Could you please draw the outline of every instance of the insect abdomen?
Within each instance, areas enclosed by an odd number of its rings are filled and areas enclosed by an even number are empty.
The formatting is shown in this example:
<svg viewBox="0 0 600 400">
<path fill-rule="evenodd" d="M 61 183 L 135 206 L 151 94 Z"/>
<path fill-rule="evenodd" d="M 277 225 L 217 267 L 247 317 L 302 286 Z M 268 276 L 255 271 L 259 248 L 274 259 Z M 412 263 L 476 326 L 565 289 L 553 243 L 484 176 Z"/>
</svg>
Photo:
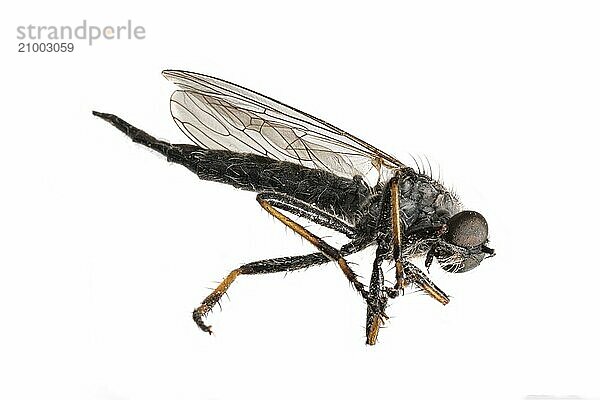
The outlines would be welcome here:
<svg viewBox="0 0 600 400">
<path fill-rule="evenodd" d="M 270 158 L 252 154 L 238 153 L 225 150 L 210 150 L 184 145 L 173 146 L 185 146 L 180 149 L 189 154 L 185 162 L 180 162 L 202 179 L 228 184 L 240 189 L 256 192 L 275 192 L 289 195 L 297 199 L 316 206 L 322 210 L 331 212 L 348 220 L 352 221 L 357 210 L 368 194 L 368 188 L 362 181 L 347 179 L 325 171 L 309 168 L 293 163 L 274 160 Z"/>
<path fill-rule="evenodd" d="M 122 119 L 112 114 L 93 112 L 93 114 L 109 122 L 128 136 L 135 142 L 150 148 L 166 156 L 168 160 L 185 166 L 202 179 L 228 184 L 240 189 L 256 192 L 275 192 L 288 195 L 343 218 L 354 223 L 358 209 L 364 204 L 370 190 L 361 179 L 347 179 L 322 170 L 309 168 L 290 162 L 280 161 L 258 155 L 221 150 L 204 149 L 198 146 L 186 144 L 173 144 L 160 140 L 133 126 Z"/>
</svg>

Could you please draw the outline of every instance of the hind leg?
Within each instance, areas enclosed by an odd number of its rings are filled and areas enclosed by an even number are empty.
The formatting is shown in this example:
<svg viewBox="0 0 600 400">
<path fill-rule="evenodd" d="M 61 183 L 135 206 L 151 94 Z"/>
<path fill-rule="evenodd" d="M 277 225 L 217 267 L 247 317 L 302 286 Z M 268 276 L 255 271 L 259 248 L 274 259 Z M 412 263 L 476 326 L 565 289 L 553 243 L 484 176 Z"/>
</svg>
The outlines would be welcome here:
<svg viewBox="0 0 600 400">
<path fill-rule="evenodd" d="M 233 270 L 228 275 L 204 300 L 198 308 L 193 311 L 193 318 L 197 325 L 205 332 L 211 333 L 211 326 L 205 324 L 203 319 L 214 307 L 239 275 L 253 275 L 274 273 L 281 272 L 295 271 L 326 263 L 332 261 L 322 253 L 318 252 L 305 255 L 276 258 L 249 263 Z M 347 255 L 352 254 L 361 250 L 365 247 L 367 242 L 363 241 L 352 241 L 342 247 L 340 251 L 341 255 Z"/>
<path fill-rule="evenodd" d="M 206 325 L 203 319 L 221 299 L 231 285 L 239 275 L 251 275 L 293 271 L 325 263 L 331 261 L 321 253 L 313 253 L 308 255 L 276 258 L 249 263 L 233 270 L 227 276 L 204 300 L 199 307 L 194 310 L 193 315 L 193 319 L 202 330 L 212 334 L 211 326 Z"/>
<path fill-rule="evenodd" d="M 326 242 L 280 212 L 275 207 L 270 201 L 263 198 L 259 193 L 257 200 L 261 206 L 271 215 L 315 246 L 318 249 L 329 259 L 336 262 L 348 280 L 353 286 L 362 296 L 366 300 L 368 296 L 368 292 L 363 284 L 359 281 L 356 273 L 350 268 L 341 251 L 333 247 Z"/>
</svg>

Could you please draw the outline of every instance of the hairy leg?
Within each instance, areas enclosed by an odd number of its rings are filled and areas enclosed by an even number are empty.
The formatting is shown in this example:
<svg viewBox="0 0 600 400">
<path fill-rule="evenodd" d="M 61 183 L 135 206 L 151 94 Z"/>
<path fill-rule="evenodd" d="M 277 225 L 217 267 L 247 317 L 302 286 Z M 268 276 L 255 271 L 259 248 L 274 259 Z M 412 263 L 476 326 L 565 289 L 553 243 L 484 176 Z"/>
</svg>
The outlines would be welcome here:
<svg viewBox="0 0 600 400">
<path fill-rule="evenodd" d="M 402 171 L 398 171 L 395 176 L 391 178 L 389 186 L 390 194 L 390 202 L 392 233 L 392 251 L 395 264 L 395 273 L 396 283 L 393 289 L 403 291 L 406 286 L 405 274 L 402 257 L 403 224 L 401 219 L 399 182 Z"/>
<path fill-rule="evenodd" d="M 197 325 L 205 332 L 211 333 L 211 326 L 205 324 L 203 319 L 221 299 L 231 285 L 239 275 L 251 275 L 266 274 L 282 272 L 295 271 L 326 263 L 331 260 L 324 253 L 317 252 L 305 255 L 297 256 L 283 257 L 253 262 L 244 265 L 231 271 L 227 276 L 203 301 L 199 307 L 194 310 L 193 314 L 193 318 Z M 340 253 L 344 255 L 348 255 L 359 251 L 366 247 L 368 243 L 360 241 L 353 241 L 341 247 Z"/>
<path fill-rule="evenodd" d="M 368 293 L 363 284 L 359 282 L 356 274 L 349 266 L 341 252 L 327 243 L 323 240 L 307 230 L 303 227 L 277 210 L 275 208 L 271 202 L 262 198 L 259 193 L 257 200 L 262 207 L 273 216 L 295 232 L 297 233 L 316 247 L 329 259 L 336 262 L 346 277 L 357 291 L 362 295 L 364 299 L 367 299 Z"/>
<path fill-rule="evenodd" d="M 205 332 L 212 333 L 211 326 L 206 325 L 203 319 L 221 299 L 231 285 L 239 275 L 251 275 L 293 271 L 325 263 L 330 260 L 321 253 L 313 253 L 308 255 L 277 258 L 253 262 L 244 265 L 231 271 L 227 276 L 203 301 L 199 307 L 194 310 L 193 314 L 193 318 L 197 325 Z"/>
<path fill-rule="evenodd" d="M 297 216 L 304 218 L 317 224 L 334 230 L 343 234 L 349 237 L 354 237 L 356 234 L 355 228 L 340 219 L 313 206 L 305 202 L 296 199 L 288 195 L 274 192 L 262 192 L 257 197 L 258 201 L 264 200 L 268 202 L 274 207 L 291 213 Z"/>
<path fill-rule="evenodd" d="M 366 336 L 366 344 L 375 346 L 380 328 L 384 323 L 384 319 L 388 318 L 385 312 L 388 296 L 385 290 L 384 281 L 384 275 L 381 266 L 388 248 L 383 242 L 378 244 L 369 286 L 369 295 L 367 301 Z"/>
<path fill-rule="evenodd" d="M 410 263 L 402 257 L 403 224 L 400 215 L 400 204 L 401 198 L 399 184 L 402 172 L 398 171 L 394 177 L 390 180 L 389 188 L 390 196 L 390 214 L 392 226 L 392 253 L 395 264 L 396 278 L 396 283 L 393 290 L 389 291 L 393 296 L 399 291 L 403 292 L 405 287 L 409 284 L 415 284 L 426 293 L 444 305 L 449 302 L 448 296 L 416 266 Z M 429 254 L 425 263 L 428 269 L 431 262 Z"/>
</svg>

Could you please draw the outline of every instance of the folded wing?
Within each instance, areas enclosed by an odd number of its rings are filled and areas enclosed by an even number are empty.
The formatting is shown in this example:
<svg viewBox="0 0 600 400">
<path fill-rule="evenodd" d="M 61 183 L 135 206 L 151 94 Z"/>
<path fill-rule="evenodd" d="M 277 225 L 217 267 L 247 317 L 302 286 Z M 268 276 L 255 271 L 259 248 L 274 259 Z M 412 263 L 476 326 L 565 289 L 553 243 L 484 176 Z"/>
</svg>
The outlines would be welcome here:
<svg viewBox="0 0 600 400">
<path fill-rule="evenodd" d="M 292 162 L 311 168 L 321 169 L 349 178 L 358 175 L 366 175 L 376 167 L 381 165 L 391 168 L 404 166 L 399 161 L 371 145 L 324 121 L 272 99 L 236 85 L 213 77 L 184 71 L 168 70 L 162 74 L 180 88 L 171 95 L 171 113 L 178 126 L 193 142 L 202 147 L 212 149 L 224 149 L 236 152 L 257 154 L 278 160 Z"/>
</svg>

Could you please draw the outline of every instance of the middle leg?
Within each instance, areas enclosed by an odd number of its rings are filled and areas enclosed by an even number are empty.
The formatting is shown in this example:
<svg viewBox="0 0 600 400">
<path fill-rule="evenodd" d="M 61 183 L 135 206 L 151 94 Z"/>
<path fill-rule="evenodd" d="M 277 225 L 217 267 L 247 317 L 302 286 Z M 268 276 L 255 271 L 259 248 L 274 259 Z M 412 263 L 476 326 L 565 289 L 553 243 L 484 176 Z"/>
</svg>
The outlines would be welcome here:
<svg viewBox="0 0 600 400">
<path fill-rule="evenodd" d="M 371 345 L 375 345 L 376 343 L 380 327 L 384 324 L 384 320 L 388 318 L 385 313 L 385 309 L 387 305 L 388 294 L 384 285 L 384 275 L 381 266 L 386 254 L 389 250 L 384 241 L 378 241 L 378 244 L 374 261 L 369 287 L 369 297 L 367 301 L 366 336 L 366 344 Z"/>
</svg>

